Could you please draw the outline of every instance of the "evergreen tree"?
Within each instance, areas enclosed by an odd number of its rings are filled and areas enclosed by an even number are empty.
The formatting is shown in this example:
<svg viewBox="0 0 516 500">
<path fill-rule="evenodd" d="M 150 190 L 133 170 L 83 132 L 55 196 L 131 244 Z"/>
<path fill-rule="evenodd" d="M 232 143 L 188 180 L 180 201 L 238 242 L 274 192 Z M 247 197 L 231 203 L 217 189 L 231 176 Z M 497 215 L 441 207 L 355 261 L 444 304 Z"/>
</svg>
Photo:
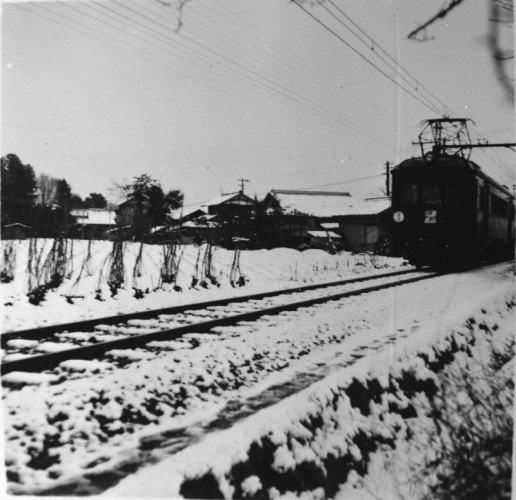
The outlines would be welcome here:
<svg viewBox="0 0 516 500">
<path fill-rule="evenodd" d="M 9 154 L 1 158 L 1 203 L 0 210 L 1 214 L 2 226 L 13 223 L 19 222 L 30 226 L 32 222 L 33 209 L 37 195 L 37 185 L 35 175 L 32 166 L 23 164 L 17 155 Z"/>
<path fill-rule="evenodd" d="M 169 210 L 175 210 L 183 206 L 184 198 L 184 194 L 179 190 L 170 190 L 165 197 L 165 202 Z"/>
<path fill-rule="evenodd" d="M 75 208 L 80 208 L 76 205 L 81 205 L 82 201 L 79 196 L 72 193 L 71 187 L 65 179 L 62 179 L 57 182 L 56 191 L 56 203 L 53 208 L 54 218 L 53 216 L 54 226 L 54 231 L 65 236 L 69 236 L 75 219 L 70 215 L 71 210 Z"/>
<path fill-rule="evenodd" d="M 85 203 L 82 199 L 78 194 L 72 193 L 70 202 L 71 204 L 71 209 L 80 209 L 85 208 Z"/>
<path fill-rule="evenodd" d="M 128 203 L 132 203 L 133 213 L 131 224 L 134 237 L 139 238 L 146 234 L 153 226 L 164 225 L 167 220 L 169 210 L 182 207 L 183 195 L 179 190 L 171 191 L 166 195 L 158 182 L 146 174 L 134 178 L 132 182 L 121 187 Z M 125 224 L 129 221 L 125 219 L 121 224 Z"/>
<path fill-rule="evenodd" d="M 65 179 L 62 179 L 57 182 L 56 193 L 56 203 L 64 212 L 68 212 L 71 210 L 72 200 L 72 191 L 70 186 Z"/>
<path fill-rule="evenodd" d="M 85 208 L 96 208 L 103 209 L 107 207 L 107 201 L 103 195 L 99 193 L 90 193 L 89 195 L 84 201 Z"/>
</svg>

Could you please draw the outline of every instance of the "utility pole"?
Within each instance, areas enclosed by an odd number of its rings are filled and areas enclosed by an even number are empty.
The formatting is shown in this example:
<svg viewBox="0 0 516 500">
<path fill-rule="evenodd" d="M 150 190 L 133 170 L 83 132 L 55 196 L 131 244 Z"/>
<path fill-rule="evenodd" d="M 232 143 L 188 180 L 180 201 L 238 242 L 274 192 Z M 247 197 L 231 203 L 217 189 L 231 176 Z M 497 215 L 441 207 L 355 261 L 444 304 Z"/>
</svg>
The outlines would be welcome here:
<svg viewBox="0 0 516 500">
<path fill-rule="evenodd" d="M 249 182 L 249 180 L 241 178 L 240 180 L 239 178 L 241 188 L 240 191 L 243 195 L 244 191 L 244 184 L 247 182 Z"/>
<path fill-rule="evenodd" d="M 390 165 L 389 161 L 386 161 L 385 165 L 386 171 L 385 176 L 386 174 L 386 196 L 389 197 L 390 197 Z"/>
<path fill-rule="evenodd" d="M 239 192 L 221 193 L 222 195 L 239 194 L 239 193 L 243 194 L 244 192 L 244 187 L 245 183 L 249 182 L 249 180 L 241 178 L 242 179 L 238 179 L 238 180 L 240 184 L 240 190 Z"/>
</svg>

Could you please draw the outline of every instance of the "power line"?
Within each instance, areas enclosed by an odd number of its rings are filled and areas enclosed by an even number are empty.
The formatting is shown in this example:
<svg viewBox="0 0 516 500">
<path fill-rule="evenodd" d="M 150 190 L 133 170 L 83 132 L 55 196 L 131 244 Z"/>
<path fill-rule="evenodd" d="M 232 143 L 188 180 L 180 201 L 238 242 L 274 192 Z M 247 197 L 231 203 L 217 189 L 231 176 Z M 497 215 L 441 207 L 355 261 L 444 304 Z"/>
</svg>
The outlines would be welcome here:
<svg viewBox="0 0 516 500">
<path fill-rule="evenodd" d="M 338 34 L 299 3 L 298 0 L 292 0 L 295 5 L 296 5 L 325 29 L 347 46 L 361 58 L 405 92 L 412 97 L 417 100 L 427 108 L 434 112 L 441 117 L 441 113 L 437 109 L 425 102 L 419 97 L 408 90 L 396 81 L 389 75 L 355 48 L 345 40 Z"/>
<path fill-rule="evenodd" d="M 120 31 L 126 35 L 130 36 L 151 45 L 152 46 L 160 49 L 164 48 L 151 42 L 147 39 L 141 37 L 131 33 L 128 33 L 120 28 L 92 17 L 67 4 L 61 4 L 59 5 L 63 5 L 70 9 L 71 9 L 96 21 L 106 25 L 119 31 Z M 73 28 L 65 24 L 59 22 L 46 16 L 41 16 L 40 16 L 58 24 L 66 27 L 82 34 L 84 34 L 102 42 L 109 43 L 105 41 Z M 70 22 L 77 24 L 76 21 L 70 19 L 63 15 L 49 10 L 39 5 L 37 6 L 46 11 L 63 18 Z M 180 55 L 175 52 L 170 52 L 174 55 L 185 61 L 190 64 L 192 64 L 192 60 Z M 235 73 L 235 69 L 225 67 L 226 72 L 228 70 L 233 73 Z M 174 69 L 168 65 L 159 64 L 163 67 L 169 69 Z M 171 40 L 170 37 L 166 37 L 163 34 L 155 32 L 156 34 Z M 297 112 L 300 112 L 300 109 L 295 107 L 289 106 Z M 93 30 L 104 35 L 109 36 L 102 32 L 98 30 Z M 234 90 L 227 87 L 226 88 L 229 92 L 233 92 Z M 323 115 L 327 118 L 336 119 L 336 117 L 327 116 Z M 285 101 L 277 101 L 284 105 L 286 105 Z M 94 8 L 90 5 L 84 5 L 89 8 Z M 39 15 L 27 9 L 24 9 L 34 14 Z M 145 59 L 149 62 L 156 62 L 149 59 Z M 321 111 L 311 109 L 314 111 L 321 113 Z M 140 24 L 135 21 L 131 20 L 133 23 Z M 275 89 L 269 89 L 276 92 L 278 91 Z M 111 44 L 109 44 L 117 48 L 121 48 Z M 112 13 L 118 14 L 115 12 L 110 9 Z M 197 53 L 197 55 L 202 55 L 201 53 Z M 253 104 L 257 103 L 253 100 Z M 255 81 L 258 85 L 260 83 Z M 105 7 L 102 4 L 101 7 Z M 142 25 L 144 28 L 148 28 Z M 87 29 L 93 29 L 92 27 Z M 189 48 L 193 51 L 194 49 Z M 96 11 L 96 9 L 93 10 Z M 262 87 L 263 90 L 263 84 Z M 313 118 L 313 116 L 310 117 Z M 213 61 L 216 62 L 218 61 Z"/>
<path fill-rule="evenodd" d="M 226 56 L 201 43 L 189 36 L 183 34 L 183 38 L 200 48 L 221 58 L 230 64 L 235 66 L 239 69 L 248 72 L 253 76 L 252 80 L 265 87 L 309 108 L 313 111 L 320 113 L 324 116 L 338 118 L 336 119 L 348 121 L 346 118 L 322 107 L 310 98 L 308 98 L 261 74 L 248 66 Z M 164 26 L 150 19 L 146 16 L 114 0 L 115 4 L 152 22 L 159 26 L 164 27 Z M 112 10 L 101 4 L 104 9 Z M 263 82 L 256 81 L 255 78 L 263 80 Z M 199 53 L 195 49 L 189 49 Z"/>
<path fill-rule="evenodd" d="M 306 58 L 285 44 L 285 39 L 275 37 L 251 23 L 223 5 L 219 3 L 213 4 L 206 4 L 205 7 L 216 15 L 223 19 L 227 19 L 224 15 L 213 9 L 214 5 L 223 10 L 237 20 L 243 23 L 259 36 L 263 35 L 268 37 L 266 38 L 275 44 L 263 44 L 259 46 L 262 51 L 274 54 L 280 53 L 281 46 L 287 49 L 286 60 L 281 60 L 280 65 L 294 69 L 293 64 L 297 60 L 296 70 L 300 70 L 316 85 L 319 90 L 321 86 L 325 86 L 327 90 L 332 92 L 336 90 L 329 87 L 328 82 L 330 79 L 334 81 L 338 88 L 353 95 L 354 101 L 359 100 L 366 103 L 366 101 L 361 93 L 356 92 L 341 83 L 343 82 L 337 79 L 334 73 L 330 73 L 322 66 L 316 70 L 311 66 L 305 66 Z M 250 33 L 248 28 L 240 28 L 246 34 Z M 195 4 L 190 7 L 192 9 Z M 211 21 L 215 24 L 217 22 Z"/>
<path fill-rule="evenodd" d="M 101 23 L 109 27 L 117 30 L 123 33 L 123 34 L 144 42 L 148 44 L 161 50 L 164 50 L 163 47 L 151 42 L 147 38 L 143 38 L 132 33 L 127 33 L 127 31 L 104 21 L 102 21 L 84 12 L 82 12 L 78 9 L 73 7 L 68 4 L 58 3 L 82 15 L 84 15 L 93 20 L 97 23 Z M 124 16 L 130 22 L 139 26 L 145 30 L 151 31 L 155 35 L 164 38 L 168 41 L 172 41 L 171 38 L 148 27 L 134 20 Z M 324 109 L 317 109 L 317 103 L 313 101 L 308 101 L 316 107 L 314 110 L 313 106 L 309 106 L 309 109 L 320 114 L 328 113 L 328 111 Z M 120 16 L 120 14 L 112 9 L 108 8 L 104 5 L 94 2 L 95 4 L 104 9 L 108 9 L 110 11 L 107 15 L 114 16 Z M 77 24 L 77 22 L 66 17 L 59 13 L 45 9 L 46 10 L 54 15 L 56 15 L 70 22 Z M 287 95 L 283 92 L 279 92 L 280 96 L 284 96 L 299 102 L 296 96 Z M 328 116 L 326 117 L 337 119 L 337 120 L 344 119 L 349 122 L 348 120 L 344 118 L 340 115 L 333 113 L 332 116 Z M 92 36 L 88 34 L 73 28 L 67 25 L 63 25 L 71 29 L 87 36 Z M 188 58 L 182 57 L 176 53 L 173 53 L 175 56 L 187 61 L 188 63 L 192 63 Z M 274 92 L 278 93 L 278 89 L 274 88 L 271 89 L 270 86 L 266 86 L 265 90 L 270 90 Z M 83 6 L 88 8 L 93 9 L 94 12 L 99 12 L 91 5 L 87 4 Z M 263 82 L 258 82 L 252 79 L 251 83 L 261 85 L 261 88 L 263 88 Z M 62 25 L 64 24 L 49 18 L 47 16 L 42 16 L 56 23 Z M 98 30 L 94 30 L 95 32 L 100 33 L 105 36 L 110 36 L 105 33 Z M 166 65 L 160 64 L 164 68 L 171 69 L 170 65 Z M 95 37 L 91 37 L 97 40 L 106 43 L 110 43 Z M 148 61 L 156 63 L 156 61 L 152 61 L 151 59 L 143 58 Z M 371 135 L 368 132 L 363 129 L 366 135 Z M 354 122 L 350 122 L 354 124 L 355 128 L 359 128 Z M 227 68 L 233 72 L 236 71 L 232 68 Z M 300 99 L 304 97 L 298 94 Z M 352 129 L 353 132 L 356 133 L 356 129 Z M 120 4 L 118 4 L 123 8 L 126 7 Z M 125 21 L 123 22 L 127 25 L 130 25 Z M 284 105 L 285 104 L 283 101 L 279 101 Z M 292 108 L 299 112 L 299 109 Z M 109 44 L 118 48 L 120 48 L 112 44 Z M 94 28 L 88 27 L 89 30 Z M 139 32 L 144 33 L 143 31 L 139 30 Z M 301 104 L 307 105 L 306 102 Z M 45 7 L 38 6 L 43 9 Z M 164 62 L 164 60 L 160 58 L 161 61 Z M 121 20 L 117 18 L 118 22 Z M 196 53 L 200 56 L 199 52 Z M 104 11 L 103 15 L 106 15 Z M 111 18 L 115 20 L 115 17 Z M 162 25 L 160 26 L 168 28 Z M 194 49 L 188 48 L 190 50 Z M 276 82 L 272 82 L 273 84 Z"/>
<path fill-rule="evenodd" d="M 369 132 L 354 122 L 351 122 L 348 118 L 322 107 L 314 100 L 296 92 L 285 86 L 259 73 L 252 69 L 250 69 L 248 65 L 244 65 L 218 52 L 214 51 L 211 47 L 207 47 L 183 33 L 182 38 L 187 40 L 203 49 L 207 50 L 217 56 L 219 56 L 231 63 L 259 78 L 266 80 L 266 85 L 262 82 L 258 82 L 253 78 L 252 80 L 256 83 L 265 87 L 299 103 L 299 99 L 307 101 L 310 105 L 300 102 L 312 110 L 323 114 L 328 117 L 333 118 L 339 121 L 343 120 L 361 129 L 363 134 L 371 136 Z M 114 3 L 151 22 L 162 28 L 169 29 L 169 27 L 160 23 L 158 23 L 143 14 L 120 3 L 115 1 Z M 198 54 L 200 53 L 194 49 L 188 48 L 182 44 L 182 46 L 188 50 L 193 50 Z M 271 88 L 271 84 L 281 89 Z M 150 12 L 149 8 L 144 10 Z M 356 130 L 350 129 L 355 133 L 356 133 Z M 235 71 L 232 67 L 230 70 Z M 320 106 L 320 110 L 316 108 Z M 208 56 L 211 60 L 211 56 Z"/>
<path fill-rule="evenodd" d="M 361 181 L 374 179 L 375 178 L 381 177 L 385 175 L 386 174 L 382 173 L 380 174 L 376 174 L 348 180 L 344 181 L 335 182 L 321 185 L 304 187 L 299 189 L 314 189 L 334 186 L 348 184 Z"/>
<path fill-rule="evenodd" d="M 402 66 L 377 42 L 372 38 L 340 8 L 331 0 L 325 0 L 330 4 L 366 37 L 367 37 L 372 44 L 372 50 L 376 46 L 383 54 L 416 83 L 419 87 L 423 89 L 447 111 L 454 117 L 455 113 L 451 109 L 416 78 Z M 361 38 L 356 35 L 345 23 L 341 23 L 360 40 L 365 43 Z M 418 91 L 417 86 L 414 90 Z M 378 54 L 375 50 L 375 53 L 378 57 Z M 317 1 L 321 4 L 320 0 Z"/>
</svg>

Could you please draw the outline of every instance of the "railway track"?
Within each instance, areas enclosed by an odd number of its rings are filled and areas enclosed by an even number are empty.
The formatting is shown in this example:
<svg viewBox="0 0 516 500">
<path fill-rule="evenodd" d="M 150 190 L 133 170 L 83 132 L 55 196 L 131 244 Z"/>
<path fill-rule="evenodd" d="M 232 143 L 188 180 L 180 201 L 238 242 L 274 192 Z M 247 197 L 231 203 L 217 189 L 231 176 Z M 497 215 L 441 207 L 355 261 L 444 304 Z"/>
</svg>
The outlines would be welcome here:
<svg viewBox="0 0 516 500">
<path fill-rule="evenodd" d="M 1 367 L 3 376 L 13 372 L 43 372 L 54 369 L 62 362 L 72 360 L 89 360 L 101 358 L 111 351 L 144 349 L 150 358 L 160 352 L 155 343 L 179 339 L 186 335 L 206 333 L 215 328 L 232 325 L 245 321 L 253 321 L 267 315 L 274 315 L 331 301 L 432 278 L 444 273 L 406 270 L 327 283 L 208 302 L 124 315 L 8 333 L 2 334 L 2 345 L 6 353 Z M 144 347 L 151 342 L 155 345 L 150 348 Z"/>
</svg>

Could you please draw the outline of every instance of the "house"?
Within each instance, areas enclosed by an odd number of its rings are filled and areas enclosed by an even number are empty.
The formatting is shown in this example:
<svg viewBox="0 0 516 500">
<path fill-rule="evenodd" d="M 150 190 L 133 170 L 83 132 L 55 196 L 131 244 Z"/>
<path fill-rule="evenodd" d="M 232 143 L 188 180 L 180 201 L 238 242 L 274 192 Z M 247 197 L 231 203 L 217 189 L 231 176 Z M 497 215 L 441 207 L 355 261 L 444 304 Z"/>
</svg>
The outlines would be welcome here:
<svg viewBox="0 0 516 500">
<path fill-rule="evenodd" d="M 88 209 L 76 209 L 71 211 L 71 215 L 75 218 L 74 231 L 75 236 L 81 239 L 96 240 L 111 239 L 113 234 L 113 230 L 116 226 L 116 212 L 108 209 L 90 208 Z"/>
<path fill-rule="evenodd" d="M 354 203 L 350 203 L 346 210 L 330 218 L 328 222 L 338 223 L 339 227 L 337 231 L 342 237 L 342 245 L 344 249 L 358 253 L 375 251 L 379 243 L 387 239 L 390 233 L 390 207 L 391 203 L 389 198 L 377 198 L 379 199 L 363 200 L 355 199 Z"/>
<path fill-rule="evenodd" d="M 201 217 L 202 216 L 188 220 L 182 220 L 174 225 L 158 226 L 151 229 L 148 241 L 154 243 L 158 243 L 173 242 L 179 244 L 199 244 L 203 242 L 213 242 L 217 240 L 218 224 L 209 220 L 209 216 Z"/>
<path fill-rule="evenodd" d="M 322 230 L 331 231 L 341 237 L 340 242 L 342 248 L 354 252 L 372 251 L 380 240 L 385 237 L 388 226 L 388 212 L 390 208 L 390 200 L 386 198 L 366 201 L 358 199 L 345 192 L 304 191 L 288 190 L 271 190 L 265 197 L 262 203 L 263 211 L 270 217 L 269 230 L 274 226 L 272 231 L 276 233 L 275 241 L 285 240 L 289 246 L 318 243 L 321 236 L 314 237 L 313 232 Z"/>
<path fill-rule="evenodd" d="M 320 222 L 327 218 L 331 218 L 334 214 L 342 212 L 343 207 L 347 206 L 350 196 L 348 192 L 281 190 L 272 189 L 265 197 L 262 202 L 262 210 L 265 215 L 265 220 L 262 238 L 267 241 L 269 246 L 276 246 L 280 244 L 285 246 L 296 247 L 302 245 L 312 245 L 315 241 L 310 232 L 321 230 Z"/>
<path fill-rule="evenodd" d="M 239 215 L 246 214 L 248 215 L 254 212 L 255 208 L 255 201 L 241 191 L 235 193 L 227 194 L 201 205 L 206 208 L 208 215 Z"/>
<path fill-rule="evenodd" d="M 203 206 L 199 205 L 195 205 L 190 207 L 182 207 L 178 209 L 171 210 L 169 214 L 169 218 L 173 221 L 184 221 L 196 219 L 200 217 L 208 215 L 208 210 Z"/>
<path fill-rule="evenodd" d="M 170 218 L 173 227 L 169 231 L 171 237 L 183 243 L 194 243 L 206 241 L 226 246 L 233 246 L 233 237 L 242 238 L 248 238 L 250 230 L 250 221 L 255 213 L 255 201 L 241 191 L 235 193 L 227 194 L 210 201 L 171 211 Z"/>
<path fill-rule="evenodd" d="M 15 223 L 4 226 L 2 233 L 2 239 L 25 239 L 30 236 L 31 232 L 31 227 L 20 223 Z"/>
<path fill-rule="evenodd" d="M 119 237 L 125 239 L 130 238 L 134 238 L 138 239 L 148 234 L 153 224 L 152 218 L 150 214 L 151 203 L 147 200 L 143 200 L 129 199 L 118 205 L 116 209 L 116 223 L 119 229 Z"/>
</svg>

